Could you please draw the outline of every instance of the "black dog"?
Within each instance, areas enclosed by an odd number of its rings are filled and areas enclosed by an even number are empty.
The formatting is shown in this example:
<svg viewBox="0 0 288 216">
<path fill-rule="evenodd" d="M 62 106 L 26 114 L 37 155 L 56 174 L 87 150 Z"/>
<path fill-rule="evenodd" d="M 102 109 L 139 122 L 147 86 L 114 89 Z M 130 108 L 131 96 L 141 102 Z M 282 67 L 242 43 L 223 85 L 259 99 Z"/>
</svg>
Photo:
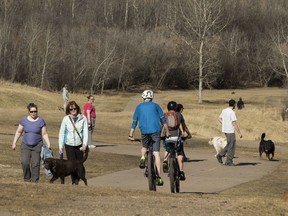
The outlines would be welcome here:
<svg viewBox="0 0 288 216">
<path fill-rule="evenodd" d="M 83 180 L 86 186 L 87 186 L 87 180 L 85 176 L 85 168 L 83 164 L 83 161 L 73 160 L 56 159 L 52 158 L 48 158 L 44 160 L 44 165 L 45 169 L 50 170 L 53 175 L 53 176 L 50 181 L 50 183 L 52 183 L 57 179 L 60 177 L 61 181 L 61 184 L 64 184 L 64 180 L 66 176 L 72 175 L 74 178 L 72 179 L 77 179 L 71 184 L 74 184 L 78 185 L 79 183 L 79 179 Z"/>
<path fill-rule="evenodd" d="M 262 153 L 265 152 L 266 156 L 269 160 L 273 160 L 275 148 L 275 146 L 273 142 L 274 141 L 268 140 L 264 140 L 265 136 L 265 133 L 262 133 L 261 138 L 261 140 L 259 146 L 259 153 L 260 157 L 262 157 Z M 270 159 L 270 154 L 272 154 L 272 156 Z"/>
</svg>

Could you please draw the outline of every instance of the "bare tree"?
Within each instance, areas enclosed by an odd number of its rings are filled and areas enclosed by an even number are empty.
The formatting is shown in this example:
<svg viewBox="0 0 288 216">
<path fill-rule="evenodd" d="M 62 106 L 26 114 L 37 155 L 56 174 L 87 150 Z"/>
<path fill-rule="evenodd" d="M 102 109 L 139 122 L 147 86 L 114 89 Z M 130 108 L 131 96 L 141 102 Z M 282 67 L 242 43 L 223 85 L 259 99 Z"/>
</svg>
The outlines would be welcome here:
<svg viewBox="0 0 288 216">
<path fill-rule="evenodd" d="M 227 63 L 225 64 L 230 66 L 226 66 L 227 70 L 225 76 L 224 74 L 224 79 L 229 80 L 226 87 L 230 86 L 235 88 L 235 87 L 239 86 L 243 78 L 241 75 L 245 76 L 244 72 L 245 72 L 244 66 L 242 66 L 244 60 L 247 61 L 249 42 L 246 35 L 242 32 L 236 27 L 235 27 L 230 30 L 231 31 L 226 31 L 222 36 L 222 42 L 221 44 L 223 51 L 221 52 L 225 59 L 220 59 L 225 62 Z"/>
<path fill-rule="evenodd" d="M 27 79 L 28 77 L 28 83 L 32 83 L 33 81 L 33 73 L 34 71 L 33 66 L 33 62 L 35 54 L 35 49 L 37 42 L 38 38 L 40 37 L 41 33 L 43 30 L 39 23 L 36 21 L 35 21 L 31 16 L 30 21 L 25 27 L 25 33 L 24 37 L 28 45 L 28 74 Z"/>
<path fill-rule="evenodd" d="M 3 0 L 1 5 L 0 5 L 2 13 L 3 13 L 3 21 L 0 23 L 2 24 L 0 28 L 0 57 L 2 64 L 1 66 L 2 72 L 6 73 L 6 71 L 8 72 L 9 68 L 8 70 L 7 60 L 8 62 L 7 56 L 9 51 L 8 46 L 9 43 L 11 43 L 11 37 L 12 29 L 9 23 L 9 16 L 13 16 L 14 10 L 13 12 L 14 7 L 13 9 L 14 0 L 9 1 L 7 0 Z"/>
<path fill-rule="evenodd" d="M 212 37 L 224 29 L 227 23 L 223 23 L 222 16 L 222 0 L 191 0 L 183 1 L 179 0 L 172 3 L 173 7 L 170 8 L 176 13 L 172 12 L 170 14 L 175 15 L 171 17 L 169 25 L 169 29 L 186 43 L 192 51 L 196 51 L 198 58 L 198 71 L 199 75 L 198 98 L 198 102 L 202 103 L 203 99 L 202 96 L 203 86 L 204 72 L 205 66 L 210 59 L 205 59 L 205 46 L 207 41 L 207 37 Z M 210 49 L 214 45 L 208 43 L 206 47 L 210 46 Z"/>
<path fill-rule="evenodd" d="M 288 82 L 288 68 L 287 70 L 288 64 L 288 32 L 287 30 L 288 24 L 286 21 L 281 23 L 280 21 L 279 21 L 276 26 L 276 30 L 272 31 L 271 37 L 276 49 L 277 50 L 279 54 L 278 57 L 278 61 L 281 66 L 282 64 L 282 70 L 278 70 L 279 67 L 273 67 L 274 71 L 278 74 L 282 76 L 286 77 L 286 81 Z"/>
<path fill-rule="evenodd" d="M 100 81 L 102 85 L 102 89 L 104 88 L 105 78 L 105 76 L 108 72 L 108 70 L 111 64 L 111 59 L 113 59 L 116 46 L 116 43 L 114 46 L 110 47 L 111 43 L 110 45 L 107 41 L 105 44 L 104 42 L 105 50 L 104 57 L 102 61 L 99 61 L 99 65 L 94 68 L 92 80 L 90 89 L 90 93 L 93 94 L 94 90 L 94 87 L 96 84 L 97 79 L 100 80 Z M 102 73 L 102 77 L 99 76 L 101 76 L 100 72 L 101 68 L 104 72 Z M 103 66 L 103 70 L 102 68 Z"/>
<path fill-rule="evenodd" d="M 120 89 L 120 85 L 122 85 L 122 90 L 124 90 L 124 86 L 122 84 L 122 78 L 124 74 L 124 69 L 126 58 L 127 52 L 127 48 L 128 44 L 125 48 L 123 58 L 122 60 L 120 72 L 118 80 L 117 90 L 118 90 Z"/>
<path fill-rule="evenodd" d="M 53 61 L 57 55 L 56 56 L 55 50 L 55 46 L 53 34 L 51 32 L 51 27 L 49 24 L 46 30 L 45 45 L 45 49 L 43 60 L 41 75 L 41 79 L 40 88 L 42 88 L 43 90 L 44 84 L 45 74 L 49 66 L 51 66 Z M 55 52 L 52 54 L 53 50 Z"/>
</svg>

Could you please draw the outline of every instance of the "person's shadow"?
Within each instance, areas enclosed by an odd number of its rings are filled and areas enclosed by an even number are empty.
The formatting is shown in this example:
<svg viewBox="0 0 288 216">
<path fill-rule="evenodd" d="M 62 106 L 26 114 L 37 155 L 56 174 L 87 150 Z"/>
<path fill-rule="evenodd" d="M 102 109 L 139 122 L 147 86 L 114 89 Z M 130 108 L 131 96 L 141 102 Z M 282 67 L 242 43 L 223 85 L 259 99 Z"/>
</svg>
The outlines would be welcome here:
<svg viewBox="0 0 288 216">
<path fill-rule="evenodd" d="M 261 163 L 256 162 L 241 162 L 235 165 L 238 166 L 254 166 Z"/>
<path fill-rule="evenodd" d="M 189 159 L 189 157 L 187 161 L 185 161 L 185 163 L 189 162 L 187 163 L 195 162 L 199 162 L 206 161 L 206 159 L 197 159 L 199 160 L 195 159 Z"/>
</svg>

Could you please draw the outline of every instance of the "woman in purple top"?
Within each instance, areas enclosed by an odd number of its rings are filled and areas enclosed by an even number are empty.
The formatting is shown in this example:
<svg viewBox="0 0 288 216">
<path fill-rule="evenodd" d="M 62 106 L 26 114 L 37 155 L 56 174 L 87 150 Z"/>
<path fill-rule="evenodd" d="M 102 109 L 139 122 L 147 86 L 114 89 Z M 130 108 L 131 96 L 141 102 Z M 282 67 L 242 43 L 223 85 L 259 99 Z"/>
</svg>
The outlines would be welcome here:
<svg viewBox="0 0 288 216">
<path fill-rule="evenodd" d="M 50 143 L 48 135 L 46 128 L 46 123 L 42 118 L 37 115 L 38 111 L 37 107 L 34 103 L 30 103 L 27 107 L 28 111 L 28 116 L 23 117 L 20 122 L 15 134 L 14 140 L 12 145 L 12 149 L 15 150 L 16 148 L 16 144 L 21 135 L 24 134 L 21 145 L 21 162 L 23 171 L 24 181 L 30 182 L 38 182 L 40 174 L 40 157 L 41 149 L 43 145 L 43 138 L 49 149 L 50 147 Z"/>
</svg>

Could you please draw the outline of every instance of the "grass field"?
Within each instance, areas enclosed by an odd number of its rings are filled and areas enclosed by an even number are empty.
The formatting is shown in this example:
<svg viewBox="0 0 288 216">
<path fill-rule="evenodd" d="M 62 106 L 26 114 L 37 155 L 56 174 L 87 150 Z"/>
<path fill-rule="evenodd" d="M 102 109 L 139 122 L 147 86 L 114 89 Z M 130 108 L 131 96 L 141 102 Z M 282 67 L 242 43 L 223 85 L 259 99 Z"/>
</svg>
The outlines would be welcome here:
<svg viewBox="0 0 288 216">
<path fill-rule="evenodd" d="M 49 92 L 21 85 L 0 81 L 0 149 L 1 153 L 0 162 L 0 215 L 77 215 L 81 214 L 90 215 L 199 215 L 288 215 L 288 182 L 288 152 L 277 152 L 277 146 L 288 146 L 288 122 L 281 119 L 281 111 L 283 107 L 283 102 L 287 96 L 287 90 L 276 88 L 252 89 L 233 90 L 204 90 L 204 104 L 197 104 L 197 91 L 159 91 L 155 93 L 155 101 L 159 103 L 165 111 L 168 100 L 175 100 L 185 106 L 184 115 L 188 126 L 193 136 L 193 141 L 189 148 L 207 148 L 207 142 L 210 137 L 221 134 L 220 125 L 217 120 L 221 110 L 227 106 L 227 101 L 232 98 L 236 100 L 241 96 L 245 103 L 245 109 L 236 112 L 241 130 L 244 137 L 242 142 L 247 142 L 248 147 L 238 149 L 239 154 L 253 154 L 248 142 L 257 139 L 265 131 L 267 138 L 275 141 L 277 159 L 283 161 L 277 170 L 261 179 L 246 183 L 216 194 L 175 194 L 151 193 L 144 191 L 134 191 L 97 187 L 74 187 L 70 184 L 60 185 L 59 181 L 52 185 L 48 183 L 50 181 L 42 174 L 39 184 L 23 183 L 19 154 L 19 142 L 16 151 L 11 150 L 12 139 L 20 119 L 27 114 L 26 106 L 31 102 L 35 102 L 39 109 L 39 115 L 45 119 L 50 137 L 57 138 L 60 124 L 65 113 L 57 108 L 62 106 L 62 100 L 61 93 Z M 97 111 L 96 130 L 94 135 L 94 141 L 107 143 L 128 144 L 127 140 L 134 108 L 141 100 L 140 93 L 126 93 L 108 92 L 103 95 L 95 95 L 95 103 Z M 85 163 L 88 179 L 96 176 L 103 175 L 120 170 L 136 167 L 138 163 L 138 158 L 133 156 L 100 153 L 96 151 L 91 153 L 90 159 Z M 82 107 L 86 100 L 86 95 L 70 93 L 70 99 L 75 101 Z M 52 147 L 57 153 L 57 141 L 52 143 Z"/>
<path fill-rule="evenodd" d="M 194 137 L 205 138 L 209 138 L 216 135 L 221 135 L 221 128 L 217 119 L 222 109 L 226 107 L 229 99 L 234 99 L 237 101 L 241 96 L 245 103 L 245 109 L 236 112 L 242 133 L 245 140 L 252 140 L 259 139 L 262 132 L 266 132 L 266 137 L 280 143 L 288 143 L 288 138 L 287 134 L 288 121 L 282 121 L 281 116 L 281 112 L 283 108 L 283 101 L 288 98 L 287 90 L 276 88 L 265 88 L 261 89 L 232 90 L 205 90 L 203 94 L 204 96 L 204 104 L 197 104 L 197 91 L 160 91 L 155 93 L 155 101 L 159 103 L 165 112 L 166 105 L 170 100 L 174 100 L 184 105 L 184 115 L 187 124 Z M 57 137 L 59 128 L 61 121 L 65 113 L 57 108 L 62 106 L 62 99 L 61 92 L 56 93 L 44 91 L 39 89 L 0 81 L 0 113 L 2 121 L 0 123 L 1 133 L 13 134 L 19 122 L 20 118 L 27 114 L 26 107 L 30 101 L 37 104 L 39 108 L 39 115 L 45 119 L 49 131 L 49 135 L 53 137 Z M 125 93 L 109 92 L 103 95 L 95 95 L 95 105 L 97 110 L 96 131 L 94 140 L 101 142 L 118 143 L 126 143 L 131 123 L 133 112 L 137 104 L 141 102 L 141 92 L 137 93 Z M 70 93 L 70 100 L 74 100 L 82 107 L 86 101 L 86 95 Z"/>
</svg>

